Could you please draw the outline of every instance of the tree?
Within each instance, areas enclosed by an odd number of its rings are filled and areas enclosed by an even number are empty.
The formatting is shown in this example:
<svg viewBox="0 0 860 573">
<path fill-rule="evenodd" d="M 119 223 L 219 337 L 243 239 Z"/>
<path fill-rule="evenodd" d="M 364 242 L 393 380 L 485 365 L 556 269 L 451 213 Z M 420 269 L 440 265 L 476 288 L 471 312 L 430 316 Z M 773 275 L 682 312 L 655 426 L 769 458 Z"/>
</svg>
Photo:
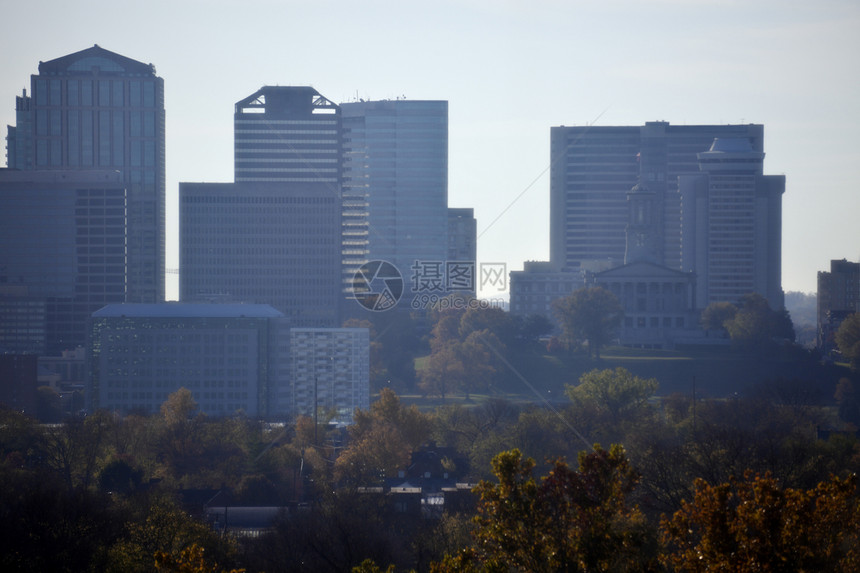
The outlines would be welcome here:
<svg viewBox="0 0 860 573">
<path fill-rule="evenodd" d="M 554 314 L 561 325 L 568 345 L 577 338 L 583 338 L 587 340 L 590 357 L 600 358 L 600 348 L 611 339 L 623 316 L 623 308 L 615 295 L 602 287 L 593 287 L 580 289 L 563 298 L 553 301 L 552 306 Z"/>
<path fill-rule="evenodd" d="M 640 408 L 657 390 L 659 384 L 656 379 L 642 379 L 619 366 L 614 370 L 609 369 L 601 370 L 595 369 L 581 376 L 579 385 L 574 386 L 570 385 L 566 386 L 565 394 L 574 402 L 579 404 L 590 403 L 596 405 L 598 409 L 609 413 L 613 423 L 617 423 L 624 412 Z"/>
<path fill-rule="evenodd" d="M 733 319 L 725 320 L 724 325 L 732 340 L 740 345 L 755 349 L 760 349 L 774 339 L 786 339 L 793 342 L 795 338 L 793 326 L 790 318 L 785 310 L 775 311 L 770 308 L 766 299 L 757 293 L 751 293 L 743 296 L 739 308 Z"/>
<path fill-rule="evenodd" d="M 181 551 L 178 557 L 162 551 L 155 552 L 155 567 L 157 572 L 176 573 L 220 573 L 227 570 L 220 569 L 217 564 L 209 562 L 206 558 L 204 548 L 195 543 L 187 547 Z M 230 569 L 230 573 L 244 573 L 245 569 Z"/>
<path fill-rule="evenodd" d="M 860 428 L 860 397 L 855 389 L 853 384 L 849 378 L 841 378 L 837 384 L 836 390 L 834 396 L 837 401 L 839 418 L 844 422 L 852 425 L 855 429 Z"/>
<path fill-rule="evenodd" d="M 460 339 L 465 341 L 473 332 L 487 331 L 491 333 L 507 346 L 513 343 L 515 336 L 516 324 L 508 313 L 497 307 L 491 307 L 487 308 L 478 306 L 467 309 L 460 319 L 459 331 Z"/>
<path fill-rule="evenodd" d="M 662 558 L 664 563 L 680 571 L 856 571 L 860 563 L 860 518 L 854 476 L 844 479 L 834 477 L 809 490 L 783 488 L 770 475 L 760 476 L 748 472 L 742 480 L 733 479 L 726 483 L 711 486 L 701 479 L 696 481 L 693 502 L 684 502 L 681 509 L 661 522 L 662 536 L 668 550 Z"/>
<path fill-rule="evenodd" d="M 464 365 L 458 353 L 459 342 L 455 341 L 444 345 L 437 345 L 427 359 L 425 367 L 420 371 L 418 384 L 422 391 L 428 394 L 439 396 L 443 399 L 461 389 L 461 385 L 464 378 Z"/>
<path fill-rule="evenodd" d="M 396 475 L 396 471 L 408 463 L 411 452 L 418 448 L 430 435 L 431 419 L 414 406 L 404 407 L 393 390 L 382 389 L 379 400 L 373 403 L 368 411 L 356 410 L 354 424 L 349 429 L 350 444 L 337 458 L 334 469 L 336 478 L 357 485 L 369 485 L 386 476 Z"/>
<path fill-rule="evenodd" d="M 63 416 L 62 403 L 61 397 L 58 392 L 49 386 L 38 386 L 36 394 L 36 415 L 39 420 L 44 423 L 56 423 L 61 421 Z"/>
<path fill-rule="evenodd" d="M 110 547 L 108 554 L 108 566 L 103 569 L 109 572 L 138 572 L 151 571 L 154 557 L 162 563 L 161 571 L 199 571 L 190 567 L 193 562 L 204 563 L 198 559 L 188 559 L 194 555 L 201 557 L 206 554 L 205 562 L 216 562 L 222 564 L 229 564 L 235 561 L 237 550 L 234 539 L 219 534 L 209 525 L 193 518 L 166 497 L 149 496 L 141 499 L 144 503 L 135 507 L 135 512 L 125 524 L 123 538 Z M 200 571 L 219 571 L 213 565 Z M 197 546 L 200 550 L 189 553 L 189 548 Z"/>
<path fill-rule="evenodd" d="M 843 320 L 835 335 L 835 339 L 840 351 L 844 357 L 850 360 L 852 367 L 856 368 L 860 362 L 860 313 L 853 313 Z"/>
<path fill-rule="evenodd" d="M 473 553 L 488 571 L 600 571 L 639 568 L 656 559 L 648 550 L 648 532 L 643 515 L 627 499 L 638 482 L 638 475 L 629 463 L 622 447 L 615 445 L 608 451 L 596 446 L 593 452 L 579 454 L 579 470 L 571 470 L 563 460 L 557 460 L 549 474 L 538 481 L 533 477 L 534 459 L 524 459 L 518 449 L 502 452 L 493 459 L 492 466 L 499 483 L 483 481 L 474 489 L 480 495 Z M 459 559 L 462 564 L 471 560 L 465 556 Z"/>
<path fill-rule="evenodd" d="M 738 309 L 735 305 L 729 302 L 712 302 L 703 311 L 701 317 L 701 325 L 707 331 L 721 331 L 726 332 L 726 322 L 732 320 L 737 313 Z"/>
<path fill-rule="evenodd" d="M 484 309 L 480 312 L 470 308 L 461 318 L 453 312 L 442 313 L 433 329 L 430 344 L 432 351 L 420 373 L 419 387 L 425 392 L 444 398 L 460 389 L 468 395 L 472 392 L 486 389 L 491 385 L 499 369 L 499 356 L 506 351 L 506 346 L 497 335 L 496 331 L 509 338 L 511 322 L 505 317 L 503 311 L 496 309 Z M 487 327 L 476 331 L 479 326 Z"/>
<path fill-rule="evenodd" d="M 519 319 L 517 323 L 518 336 L 524 340 L 529 341 L 538 341 L 541 336 L 551 334 L 555 329 L 553 324 L 544 314 L 531 314 L 524 317 L 520 317 L 516 315 L 513 317 Z"/>
</svg>

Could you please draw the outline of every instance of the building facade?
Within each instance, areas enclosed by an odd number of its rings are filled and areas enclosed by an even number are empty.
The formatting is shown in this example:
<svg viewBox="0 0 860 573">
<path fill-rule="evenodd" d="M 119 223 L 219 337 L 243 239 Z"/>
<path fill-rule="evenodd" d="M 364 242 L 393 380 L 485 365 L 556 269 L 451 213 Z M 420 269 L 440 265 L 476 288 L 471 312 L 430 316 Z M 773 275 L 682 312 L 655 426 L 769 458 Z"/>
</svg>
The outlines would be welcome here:
<svg viewBox="0 0 860 573">
<path fill-rule="evenodd" d="M 39 64 L 39 74 L 31 76 L 30 97 L 25 93 L 16 100 L 16 127 L 8 129 L 7 142 L 8 167 L 23 170 L 115 170 L 121 173 L 122 185 L 128 192 L 127 217 L 127 283 L 126 300 L 133 302 L 157 302 L 164 299 L 165 214 L 165 121 L 163 80 L 155 74 L 155 67 L 106 50 L 97 45 L 78 52 Z"/>
<path fill-rule="evenodd" d="M 121 174 L 115 171 L 32 171 L 0 170 L 0 315 L 0 347 L 9 351 L 58 356 L 64 351 L 86 346 L 87 321 L 91 313 L 107 304 L 123 302 L 126 298 L 126 192 Z"/>
<path fill-rule="evenodd" d="M 511 275 L 511 308 L 515 313 L 538 307 L 521 288 L 533 290 L 562 280 L 563 273 L 581 272 L 587 284 L 592 284 L 588 273 L 601 273 L 636 262 L 647 275 L 652 273 L 640 265 L 645 263 L 696 278 L 684 304 L 693 304 L 698 311 L 714 300 L 734 302 L 752 291 L 763 295 L 777 311 L 784 306 L 781 284 L 781 198 L 785 182 L 784 177 L 762 175 L 764 126 L 755 124 L 674 126 L 666 122 L 649 122 L 642 126 L 611 126 L 555 127 L 551 128 L 550 261 Z M 548 308 L 554 294 L 543 294 Z M 702 186 L 698 195 L 690 190 L 694 184 Z"/>
<path fill-rule="evenodd" d="M 834 336 L 842 321 L 849 315 L 860 311 L 860 262 L 852 262 L 843 260 L 831 260 L 830 271 L 820 271 L 817 276 L 817 343 L 819 348 L 825 351 L 829 351 L 835 348 Z"/>
<path fill-rule="evenodd" d="M 367 260 L 380 260 L 389 262 L 396 266 L 408 285 L 416 261 L 445 263 L 448 251 L 448 101 L 396 100 L 351 102 L 341 104 L 345 137 L 344 148 L 344 176 L 347 187 L 357 194 L 360 189 L 366 190 L 367 206 Z"/>
<path fill-rule="evenodd" d="M 715 138 L 739 138 L 748 140 L 754 152 L 763 152 L 763 125 L 711 125 L 677 126 L 664 122 L 649 122 L 642 126 L 612 126 L 552 127 L 551 132 L 550 209 L 550 260 L 556 269 L 577 269 L 590 262 L 615 266 L 623 263 L 626 247 L 626 227 L 628 219 L 627 194 L 638 183 L 646 185 L 655 197 L 655 217 L 659 228 L 657 262 L 670 268 L 681 269 L 681 215 L 678 175 L 699 172 L 699 153 L 709 150 Z"/>
<path fill-rule="evenodd" d="M 88 411 L 104 409 L 120 412 L 155 413 L 170 394 L 184 387 L 191 391 L 200 411 L 208 415 L 221 416 L 242 412 L 249 416 L 265 418 L 280 415 L 277 397 L 286 381 L 280 380 L 276 374 L 285 370 L 278 362 L 287 360 L 288 324 L 283 315 L 268 305 L 164 303 L 160 304 L 125 304 L 109 305 L 93 313 L 88 351 L 90 370 L 86 396 Z"/>
<path fill-rule="evenodd" d="M 702 309 L 715 302 L 738 302 L 748 293 L 757 293 L 766 298 L 772 310 L 784 309 L 784 295 L 781 284 L 781 258 L 782 198 L 785 188 L 785 176 L 763 176 L 764 153 L 754 149 L 749 139 L 743 138 L 714 139 L 709 150 L 698 154 L 700 173 L 680 176 L 678 184 L 682 207 L 682 269 L 696 273 L 697 308 Z"/>
<path fill-rule="evenodd" d="M 333 327 L 338 325 L 342 278 L 340 200 L 329 192 L 320 193 L 318 185 L 296 182 L 245 182 L 241 183 L 180 183 L 179 195 L 180 217 L 180 300 L 184 302 L 228 301 L 271 305 L 288 317 L 294 326 L 317 327 Z"/>
<path fill-rule="evenodd" d="M 341 147 L 342 142 L 340 108 L 311 87 L 287 86 L 265 86 L 235 104 L 234 125 L 234 181 L 239 182 L 280 182 L 313 184 L 321 186 L 320 194 L 340 195 Z"/>
<path fill-rule="evenodd" d="M 468 261 L 475 262 L 477 258 L 477 224 L 474 214 L 474 208 L 448 208 L 448 244 L 447 261 Z"/>
<path fill-rule="evenodd" d="M 523 271 L 511 271 L 509 275 L 510 281 L 510 313 L 522 316 L 537 314 L 542 315 L 550 319 L 554 318 L 552 303 L 556 299 L 561 298 L 586 285 L 587 272 L 583 270 L 567 271 L 558 271 L 547 261 L 525 261 Z"/>
<path fill-rule="evenodd" d="M 356 409 L 368 410 L 369 406 L 369 331 L 365 328 L 308 329 L 293 328 L 290 332 L 290 347 L 292 412 L 294 416 L 324 417 L 340 424 L 351 424 Z"/>
</svg>

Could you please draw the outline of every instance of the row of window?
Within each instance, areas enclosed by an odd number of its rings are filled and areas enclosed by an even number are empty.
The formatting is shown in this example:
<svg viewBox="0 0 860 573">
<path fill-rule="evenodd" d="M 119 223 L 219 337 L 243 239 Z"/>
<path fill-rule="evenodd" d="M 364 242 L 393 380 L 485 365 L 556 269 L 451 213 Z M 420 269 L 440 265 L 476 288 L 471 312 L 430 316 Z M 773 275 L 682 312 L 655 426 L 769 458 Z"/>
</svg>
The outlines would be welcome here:
<svg viewBox="0 0 860 573">
<path fill-rule="evenodd" d="M 35 80 L 34 95 L 36 106 L 62 106 L 63 82 L 65 85 L 66 105 L 70 107 L 82 106 L 123 107 L 127 105 L 133 107 L 156 107 L 156 86 L 154 81 L 126 80 L 114 79 L 110 80 L 70 79 L 64 81 L 60 79 L 51 79 L 39 77 Z"/>
</svg>

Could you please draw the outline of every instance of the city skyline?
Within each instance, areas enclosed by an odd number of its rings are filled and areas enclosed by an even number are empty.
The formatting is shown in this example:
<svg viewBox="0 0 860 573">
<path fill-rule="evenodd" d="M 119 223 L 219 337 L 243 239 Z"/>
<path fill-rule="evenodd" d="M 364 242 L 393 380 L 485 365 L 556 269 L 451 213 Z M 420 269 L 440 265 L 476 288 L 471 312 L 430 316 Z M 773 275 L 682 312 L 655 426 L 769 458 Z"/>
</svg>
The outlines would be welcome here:
<svg viewBox="0 0 860 573">
<path fill-rule="evenodd" d="M 449 101 L 449 206 L 474 208 L 478 224 L 478 262 L 506 262 L 509 270 L 521 269 L 524 261 L 549 259 L 549 128 L 561 125 L 636 125 L 661 119 L 676 125 L 763 123 L 767 142 L 765 173 L 784 174 L 783 289 L 815 292 L 817 271 L 827 268 L 830 259 L 860 259 L 860 228 L 852 221 L 860 202 L 853 190 L 860 182 L 856 167 L 860 154 L 853 140 L 860 127 L 858 67 L 860 8 L 853 3 L 833 1 L 811 6 L 764 2 L 754 4 L 663 1 L 643 5 L 620 1 L 600 4 L 544 2 L 531 6 L 471 2 L 422 7 L 376 2 L 325 5 L 286 3 L 247 5 L 226 1 L 213 4 L 156 2 L 121 10 L 106 2 L 89 2 L 85 18 L 78 7 L 40 0 L 33 4 L 4 6 L 7 21 L 24 21 L 34 9 L 40 12 L 41 41 L 28 40 L 26 27 L 12 27 L 0 42 L 6 57 L 0 66 L 0 122 L 14 126 L 14 100 L 38 71 L 38 64 L 96 45 L 153 66 L 164 80 L 167 140 L 168 267 L 178 267 L 178 181 L 231 181 L 233 168 L 232 106 L 261 85 L 311 85 L 337 104 L 362 99 L 437 99 Z M 135 27 L 115 26 L 116 21 L 137 21 Z"/>
</svg>

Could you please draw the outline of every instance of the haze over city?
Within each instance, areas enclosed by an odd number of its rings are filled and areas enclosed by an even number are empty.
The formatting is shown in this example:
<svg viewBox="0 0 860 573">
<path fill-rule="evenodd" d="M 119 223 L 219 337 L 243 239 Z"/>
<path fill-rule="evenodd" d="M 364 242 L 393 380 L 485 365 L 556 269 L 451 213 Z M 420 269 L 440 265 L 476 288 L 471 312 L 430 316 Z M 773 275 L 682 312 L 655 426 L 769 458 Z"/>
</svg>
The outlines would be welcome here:
<svg viewBox="0 0 860 573">
<path fill-rule="evenodd" d="M 860 228 L 857 223 L 860 154 L 855 138 L 860 129 L 860 64 L 860 6 L 851 1 L 796 2 L 539 2 L 535 3 L 441 2 L 421 6 L 392 2 L 180 2 L 116 3 L 39 1 L 3 5 L 7 28 L 0 42 L 6 56 L 0 63 L 0 123 L 14 125 L 14 97 L 29 87 L 29 77 L 45 61 L 95 45 L 153 65 L 164 80 L 167 117 L 168 268 L 177 268 L 177 191 L 179 181 L 231 181 L 233 166 L 233 104 L 262 85 L 311 85 L 336 103 L 365 99 L 440 99 L 449 101 L 449 205 L 476 208 L 479 262 L 506 262 L 510 271 L 522 268 L 523 261 L 548 259 L 549 179 L 549 129 L 558 125 L 639 125 L 661 119 L 674 125 L 759 123 L 765 125 L 765 173 L 787 175 L 783 207 L 783 289 L 815 292 L 816 271 L 827 269 L 830 259 L 856 260 L 860 254 Z M 167 298 L 177 298 L 176 279 L 168 280 Z M 39 32 L 19 23 L 32 21 L 39 14 Z"/>
</svg>

